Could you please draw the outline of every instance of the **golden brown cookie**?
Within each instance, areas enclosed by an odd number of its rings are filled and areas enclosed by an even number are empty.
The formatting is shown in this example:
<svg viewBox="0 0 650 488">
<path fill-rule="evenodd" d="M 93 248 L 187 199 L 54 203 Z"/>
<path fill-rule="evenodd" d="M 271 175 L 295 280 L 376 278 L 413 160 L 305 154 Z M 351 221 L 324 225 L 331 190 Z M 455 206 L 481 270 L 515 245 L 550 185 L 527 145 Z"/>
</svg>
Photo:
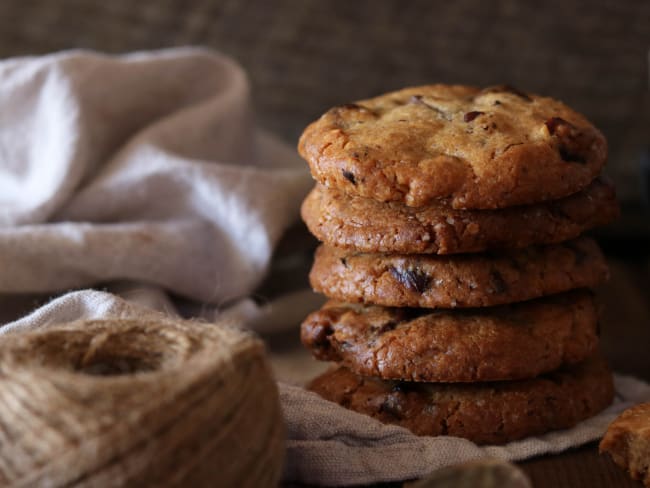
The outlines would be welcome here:
<svg viewBox="0 0 650 488">
<path fill-rule="evenodd" d="M 337 300 L 398 307 L 449 308 L 460 307 L 482 307 L 517 302 L 578 288 L 593 287 L 608 279 L 608 267 L 596 242 L 585 237 L 559 244 L 486 254 L 465 254 L 446 256 L 427 254 L 382 254 L 356 253 L 325 245 L 317 249 L 309 280 L 314 290 Z"/>
<path fill-rule="evenodd" d="M 495 210 L 455 210 L 441 204 L 433 204 L 419 209 L 396 203 L 383 204 L 367 198 L 353 197 L 317 185 L 302 203 L 302 216 L 310 231 L 320 240 L 330 245 L 369 253 L 428 253 L 447 254 L 477 252 L 493 249 L 520 248 L 532 245 L 556 243 L 574 238 L 590 228 L 608 223 L 618 216 L 619 209 L 614 188 L 609 182 L 598 179 L 583 191 L 560 200 L 534 205 Z"/>
<path fill-rule="evenodd" d="M 607 452 L 617 465 L 627 470 L 633 479 L 642 481 L 646 487 L 650 487 L 650 403 L 644 403 L 626 410 L 609 426 L 599 446 L 601 453 Z"/>
<path fill-rule="evenodd" d="M 299 142 L 299 152 L 307 161 L 316 180 L 330 188 L 383 202 L 394 201 L 417 207 L 447 198 L 454 209 L 494 209 L 562 198 L 583 189 L 600 173 L 607 156 L 607 145 L 604 137 L 586 118 L 555 99 L 524 93 L 505 85 L 481 89 L 467 86 L 431 85 L 409 88 L 350 104 L 334 107 L 306 128 Z"/>
<path fill-rule="evenodd" d="M 598 413 L 611 403 L 614 391 L 611 374 L 604 360 L 598 355 L 578 365 L 533 379 L 491 383 L 455 385 L 431 383 L 412 383 L 361 377 L 342 367 L 328 372 L 313 380 L 309 388 L 323 397 L 347 408 L 373 417 L 384 423 L 395 424 L 406 428 L 418 435 L 446 435 L 463 437 L 479 444 L 502 444 L 528 436 L 541 434 L 551 430 L 568 428 Z"/>
<path fill-rule="evenodd" d="M 454 310 L 434 310 L 355 305 L 330 301 L 303 321 L 301 328 L 301 341 L 318 359 L 339 362 L 356 373 L 388 379 L 443 382 L 472 382 L 528 378 L 553 370 L 565 364 L 574 364 L 583 360 L 596 350 L 598 341 L 597 312 L 590 292 L 581 290 L 518 304 L 476 309 Z"/>
</svg>

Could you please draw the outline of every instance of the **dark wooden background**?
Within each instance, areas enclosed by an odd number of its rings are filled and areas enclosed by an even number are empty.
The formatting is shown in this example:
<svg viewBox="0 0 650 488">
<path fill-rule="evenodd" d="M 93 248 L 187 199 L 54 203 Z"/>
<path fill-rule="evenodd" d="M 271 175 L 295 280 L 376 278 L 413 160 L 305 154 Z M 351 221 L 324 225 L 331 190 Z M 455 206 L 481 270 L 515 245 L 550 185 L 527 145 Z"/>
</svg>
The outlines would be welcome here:
<svg viewBox="0 0 650 488">
<path fill-rule="evenodd" d="M 262 124 L 293 143 L 304 126 L 330 106 L 405 86 L 439 81 L 483 85 L 507 82 L 528 90 L 556 97 L 588 115 L 610 139 L 611 172 L 621 184 L 620 193 L 628 200 L 638 199 L 640 190 L 638 178 L 639 150 L 650 142 L 648 82 L 650 38 L 650 2 L 646 0 L 546 0 L 542 2 L 507 0 L 486 1 L 476 0 L 333 0 L 1 0 L 0 5 L 0 57 L 42 53 L 74 47 L 96 49 L 113 53 L 170 46 L 200 44 L 219 49 L 237 59 L 251 75 L 257 111 Z"/>
<path fill-rule="evenodd" d="M 479 84 L 509 83 L 529 91 L 557 97 L 584 113 L 603 130 L 610 142 L 609 174 L 614 177 L 625 206 L 622 221 L 599 234 L 612 263 L 613 279 L 600 293 L 605 304 L 602 345 L 616 370 L 650 379 L 650 222 L 644 185 L 650 185 L 650 162 L 640 162 L 650 143 L 650 96 L 648 90 L 650 55 L 650 0 L 547 0 L 543 2 L 508 0 L 484 1 L 370 0 L 0 0 L 0 57 L 37 54 L 70 48 L 88 48 L 114 53 L 182 45 L 203 45 L 218 49 L 238 60 L 250 74 L 258 119 L 264 127 L 294 145 L 302 128 L 330 106 L 409 85 L 436 82 Z M 619 470 L 589 447 L 561 456 L 536 460 L 523 464 L 537 486 L 616 486 L 627 482 Z"/>
</svg>

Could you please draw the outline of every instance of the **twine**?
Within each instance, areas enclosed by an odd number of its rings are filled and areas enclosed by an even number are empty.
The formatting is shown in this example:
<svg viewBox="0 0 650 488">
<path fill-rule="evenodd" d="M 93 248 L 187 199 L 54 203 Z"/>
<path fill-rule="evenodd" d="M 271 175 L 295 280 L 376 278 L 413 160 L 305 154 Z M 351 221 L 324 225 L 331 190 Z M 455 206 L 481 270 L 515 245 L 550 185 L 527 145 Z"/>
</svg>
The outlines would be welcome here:
<svg viewBox="0 0 650 488">
<path fill-rule="evenodd" d="M 261 342 L 250 335 L 230 328 L 185 321 L 117 320 L 83 321 L 54 326 L 42 331 L 6 335 L 0 338 L 0 486 L 243 486 L 259 487 L 277 485 L 281 473 L 284 450 L 284 430 L 276 386 L 272 378 Z"/>
</svg>

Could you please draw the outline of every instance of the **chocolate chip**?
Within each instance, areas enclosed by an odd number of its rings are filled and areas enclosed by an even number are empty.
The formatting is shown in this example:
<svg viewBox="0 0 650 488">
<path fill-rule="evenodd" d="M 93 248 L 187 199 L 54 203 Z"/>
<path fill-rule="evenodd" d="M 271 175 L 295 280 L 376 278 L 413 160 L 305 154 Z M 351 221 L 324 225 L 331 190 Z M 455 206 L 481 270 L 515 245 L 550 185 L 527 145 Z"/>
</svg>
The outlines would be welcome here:
<svg viewBox="0 0 650 488">
<path fill-rule="evenodd" d="M 342 173 L 343 177 L 344 177 L 354 185 L 356 185 L 356 180 L 354 174 L 351 172 L 346 170 L 342 170 Z"/>
<path fill-rule="evenodd" d="M 447 418 L 443 416 L 440 420 L 440 435 L 446 436 L 448 433 L 449 428 L 448 424 L 448 420 Z"/>
<path fill-rule="evenodd" d="M 500 105 L 502 104 L 500 100 L 495 100 L 493 103 L 493 105 L 498 106 L 496 105 Z"/>
<path fill-rule="evenodd" d="M 412 269 L 404 269 L 391 267 L 390 272 L 400 283 L 410 290 L 422 293 L 428 289 L 432 278 L 418 268 Z"/>
<path fill-rule="evenodd" d="M 494 293 L 499 294 L 506 292 L 508 288 L 507 284 L 501 274 L 498 270 L 492 270 L 490 274 L 491 287 Z"/>
<path fill-rule="evenodd" d="M 345 257 L 341 257 L 343 258 L 340 258 L 340 261 L 342 265 L 346 268 L 348 268 L 347 259 Z"/>
<path fill-rule="evenodd" d="M 311 331 L 312 344 L 314 348 L 322 352 L 325 352 L 331 348 L 329 338 L 334 332 L 331 324 L 327 322 L 321 322 L 315 324 Z"/>
<path fill-rule="evenodd" d="M 570 123 L 559 117 L 552 117 L 546 121 L 545 124 L 548 130 L 551 135 L 555 135 L 559 128 L 568 126 L 573 127 Z"/>
<path fill-rule="evenodd" d="M 509 93 L 517 96 L 521 98 L 526 101 L 531 102 L 532 100 L 529 95 L 510 85 L 505 84 L 501 85 L 497 85 L 485 88 L 481 92 L 482 94 L 487 93 Z"/>
<path fill-rule="evenodd" d="M 553 117 L 544 122 L 551 136 L 555 137 L 559 140 L 558 149 L 560 156 L 564 161 L 586 163 L 586 158 L 582 153 L 589 148 L 591 141 L 589 137 L 569 122 L 559 117 Z"/>
<path fill-rule="evenodd" d="M 471 111 L 466 113 L 465 113 L 463 118 L 465 122 L 470 122 L 480 115 L 484 114 L 484 112 L 480 111 Z"/>
</svg>

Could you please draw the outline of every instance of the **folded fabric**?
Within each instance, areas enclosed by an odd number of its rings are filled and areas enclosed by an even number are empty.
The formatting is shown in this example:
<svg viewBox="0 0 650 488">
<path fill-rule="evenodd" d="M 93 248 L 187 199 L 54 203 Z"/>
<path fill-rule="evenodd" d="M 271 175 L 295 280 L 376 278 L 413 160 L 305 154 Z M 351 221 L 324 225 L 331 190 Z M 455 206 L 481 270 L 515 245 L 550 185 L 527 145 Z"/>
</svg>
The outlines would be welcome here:
<svg viewBox="0 0 650 488">
<path fill-rule="evenodd" d="M 217 304 L 248 295 L 263 277 L 275 244 L 286 227 L 297 218 L 298 207 L 312 180 L 293 150 L 256 130 L 251 119 L 249 84 L 241 68 L 224 56 L 205 50 L 188 48 L 111 57 L 82 51 L 7 60 L 0 63 L 0 268 L 0 292 L 54 292 L 120 279 L 153 284 L 198 301 Z"/>
</svg>

